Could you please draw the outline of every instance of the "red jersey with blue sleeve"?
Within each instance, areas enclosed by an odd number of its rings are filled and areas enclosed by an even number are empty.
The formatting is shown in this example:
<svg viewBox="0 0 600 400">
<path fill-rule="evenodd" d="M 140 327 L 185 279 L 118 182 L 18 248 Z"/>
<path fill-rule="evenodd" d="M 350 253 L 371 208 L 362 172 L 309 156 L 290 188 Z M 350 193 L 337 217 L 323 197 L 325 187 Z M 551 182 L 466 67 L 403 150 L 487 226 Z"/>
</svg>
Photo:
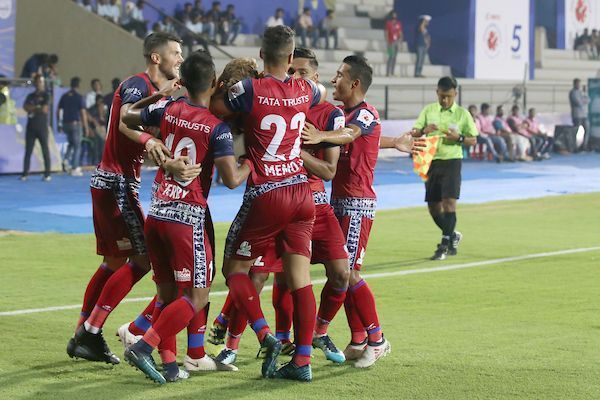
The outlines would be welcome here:
<svg viewBox="0 0 600 400">
<path fill-rule="evenodd" d="M 365 198 L 376 199 L 376 194 L 373 187 L 374 173 L 378 155 L 381 132 L 381 124 L 378 112 L 375 108 L 363 101 L 353 108 L 344 110 L 346 118 L 346 125 L 357 125 L 361 130 L 361 135 L 352 142 L 343 146 L 341 152 L 336 175 L 332 183 L 332 198 Z"/>
<path fill-rule="evenodd" d="M 211 183 L 214 159 L 225 156 L 233 156 L 233 139 L 229 125 L 223 122 L 215 116 L 205 107 L 192 104 L 184 96 L 176 100 L 169 100 L 165 99 L 149 106 L 142 111 L 141 116 L 144 125 L 159 126 L 165 137 L 165 144 L 174 156 L 188 156 L 194 164 L 202 164 L 202 173 L 197 177 L 188 181 L 179 181 L 161 169 L 157 173 L 155 180 L 157 187 L 154 197 L 163 202 L 181 202 L 192 205 L 207 206 L 207 199 Z"/>
<path fill-rule="evenodd" d="M 343 111 L 336 106 L 326 101 L 325 101 L 309 109 L 307 116 L 307 120 L 317 128 L 322 131 L 332 131 L 345 127 L 345 117 Z M 313 175 L 309 175 L 309 182 L 312 192 L 324 192 L 325 189 L 323 180 L 317 176 Z M 320 159 L 323 159 L 323 149 L 329 145 L 325 143 L 323 143 L 317 146 L 307 146 L 307 150 L 314 150 L 314 156 Z"/>
<path fill-rule="evenodd" d="M 321 94 L 315 84 L 307 80 L 290 78 L 281 81 L 271 76 L 257 79 L 244 79 L 231 87 L 225 97 L 225 103 L 233 112 L 241 112 L 245 114 L 245 137 L 246 155 L 253 164 L 254 171 L 249 180 L 249 185 L 259 185 L 269 182 L 279 182 L 298 175 L 307 175 L 300 156 L 301 132 L 303 128 L 309 108 L 319 103 Z"/>
<path fill-rule="evenodd" d="M 123 105 L 136 102 L 155 93 L 158 89 L 151 81 L 149 77 L 146 73 L 140 73 L 128 78 L 120 84 L 116 91 L 111 105 L 108 126 L 108 130 L 104 149 L 101 161 L 99 167 L 100 170 L 114 173 L 139 180 L 141 166 L 143 162 L 143 153 L 145 149 L 144 145 L 136 143 L 120 132 L 119 128 L 120 116 L 120 110 Z"/>
</svg>

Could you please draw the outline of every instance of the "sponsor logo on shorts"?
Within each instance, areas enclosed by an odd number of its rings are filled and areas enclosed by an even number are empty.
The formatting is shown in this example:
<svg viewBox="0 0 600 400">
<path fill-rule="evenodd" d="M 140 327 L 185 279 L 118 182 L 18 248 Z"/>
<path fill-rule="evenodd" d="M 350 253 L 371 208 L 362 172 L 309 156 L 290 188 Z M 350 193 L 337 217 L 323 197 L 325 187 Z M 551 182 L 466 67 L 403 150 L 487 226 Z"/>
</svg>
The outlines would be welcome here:
<svg viewBox="0 0 600 400">
<path fill-rule="evenodd" d="M 247 241 L 243 241 L 240 245 L 239 249 L 235 252 L 237 253 L 235 254 L 246 257 L 250 257 L 251 255 L 251 246 Z"/>
<path fill-rule="evenodd" d="M 120 240 L 117 240 L 116 243 L 119 250 L 130 250 L 132 249 L 132 245 L 130 240 L 127 238 L 125 237 Z"/>
<path fill-rule="evenodd" d="M 184 268 L 180 271 L 174 271 L 175 281 L 180 282 L 187 282 L 191 281 L 191 272 L 188 268 Z"/>
</svg>

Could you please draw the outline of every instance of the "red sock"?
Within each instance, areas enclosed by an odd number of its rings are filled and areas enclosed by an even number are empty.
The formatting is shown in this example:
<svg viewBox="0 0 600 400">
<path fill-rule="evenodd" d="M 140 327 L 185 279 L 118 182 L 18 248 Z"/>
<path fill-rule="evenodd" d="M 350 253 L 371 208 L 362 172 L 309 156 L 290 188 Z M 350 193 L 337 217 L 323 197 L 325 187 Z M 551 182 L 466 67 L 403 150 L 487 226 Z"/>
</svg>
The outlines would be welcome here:
<svg viewBox="0 0 600 400">
<path fill-rule="evenodd" d="M 154 297 L 149 303 L 139 316 L 133 321 L 129 324 L 128 328 L 129 332 L 136 336 L 144 334 L 152 324 L 152 315 L 154 311 L 157 296 Z"/>
<path fill-rule="evenodd" d="M 349 327 L 351 332 L 351 342 L 357 343 L 361 343 L 367 338 L 367 334 L 355 308 L 354 303 L 353 293 L 350 291 L 348 291 L 344 303 L 345 310 Z"/>
<path fill-rule="evenodd" d="M 235 306 L 231 308 L 230 315 L 229 326 L 226 343 L 226 347 L 229 349 L 236 350 L 239 348 L 239 343 L 241 339 L 243 333 L 247 325 L 248 319 L 244 312 L 240 311 Z"/>
<path fill-rule="evenodd" d="M 372 291 L 364 280 L 362 280 L 350 288 L 354 300 L 354 304 L 357 305 L 356 310 L 359 317 L 368 334 L 369 342 L 380 342 L 382 339 L 382 333 L 377 314 L 374 296 Z"/>
<path fill-rule="evenodd" d="M 161 341 L 175 335 L 187 326 L 196 313 L 190 301 L 185 295 L 164 307 L 158 318 L 154 320 L 153 326 L 147 331 L 143 338 L 144 342 L 156 348 Z"/>
<path fill-rule="evenodd" d="M 209 304 L 208 304 L 194 316 L 188 325 L 187 330 L 188 342 L 187 355 L 193 359 L 199 359 L 205 356 L 204 340 Z"/>
<path fill-rule="evenodd" d="M 260 342 L 262 342 L 266 334 L 271 332 L 262 312 L 260 305 L 260 298 L 252 282 L 247 274 L 241 273 L 228 275 L 227 281 L 232 297 L 237 309 L 241 310 L 247 317 Z"/>
<path fill-rule="evenodd" d="M 294 329 L 294 337 L 296 348 L 293 358 L 293 362 L 299 366 L 310 364 L 310 358 L 312 350 L 312 346 L 313 332 L 316 314 L 316 303 L 311 284 L 302 288 L 296 290 L 291 293 L 294 305 L 293 321 Z"/>
<path fill-rule="evenodd" d="M 218 314 L 213 323 L 214 326 L 218 324 L 226 328 L 231 317 L 231 310 L 234 304 L 232 297 L 230 293 L 228 293 L 226 299 L 222 308 L 220 314 Z"/>
<path fill-rule="evenodd" d="M 77 325 L 77 329 L 85 322 L 91 313 L 100 295 L 105 284 L 112 274 L 114 272 L 108 268 L 106 263 L 102 263 L 90 280 L 87 286 L 84 296 L 80 316 Z"/>
<path fill-rule="evenodd" d="M 176 335 L 172 335 L 172 336 L 162 339 L 158 345 L 158 351 L 163 365 L 169 363 L 176 362 L 177 347 L 176 342 Z"/>
<path fill-rule="evenodd" d="M 286 284 L 274 282 L 272 296 L 272 301 L 275 312 L 276 330 L 276 337 L 283 342 L 290 342 L 290 331 L 292 326 L 292 322 L 294 307 L 291 292 Z"/>
<path fill-rule="evenodd" d="M 129 292 L 132 288 L 147 272 L 134 263 L 128 262 L 115 272 L 106 283 L 98 300 L 95 307 L 87 321 L 91 326 L 98 329 L 102 328 L 107 317 Z"/>
<path fill-rule="evenodd" d="M 317 316 L 315 328 L 315 335 L 326 335 L 329 324 L 333 319 L 343 304 L 346 297 L 347 288 L 335 288 L 328 280 L 325 285 L 321 293 L 321 300 Z"/>
</svg>

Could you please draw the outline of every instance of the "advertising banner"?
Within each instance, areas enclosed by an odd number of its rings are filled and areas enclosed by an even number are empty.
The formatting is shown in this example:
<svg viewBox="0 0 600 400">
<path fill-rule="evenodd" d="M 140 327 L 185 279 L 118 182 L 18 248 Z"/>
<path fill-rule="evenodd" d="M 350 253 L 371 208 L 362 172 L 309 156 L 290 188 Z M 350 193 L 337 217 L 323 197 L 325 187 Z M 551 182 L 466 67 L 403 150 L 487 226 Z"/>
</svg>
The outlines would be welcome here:
<svg viewBox="0 0 600 400">
<path fill-rule="evenodd" d="M 475 43 L 475 79 L 484 79 L 522 80 L 525 75 L 529 76 L 529 70 L 526 71 L 530 60 L 530 2 L 522 0 L 476 0 Z"/>
<path fill-rule="evenodd" d="M 589 106 L 588 119 L 590 127 L 590 139 L 592 142 L 592 147 L 596 148 L 600 148 L 600 79 L 595 78 L 588 80 L 588 86 Z"/>
<path fill-rule="evenodd" d="M 581 35 L 586 27 L 591 35 L 592 29 L 597 29 L 600 25 L 600 0 L 565 0 L 565 27 L 564 31 L 565 37 L 565 49 L 573 49 L 576 36 Z"/>
<path fill-rule="evenodd" d="M 0 53 L 0 75 L 1 75 L 11 78 L 15 76 L 14 68 L 15 50 L 15 35 L 16 13 L 16 0 L 0 0 L 0 49 L 3 49 Z"/>
</svg>

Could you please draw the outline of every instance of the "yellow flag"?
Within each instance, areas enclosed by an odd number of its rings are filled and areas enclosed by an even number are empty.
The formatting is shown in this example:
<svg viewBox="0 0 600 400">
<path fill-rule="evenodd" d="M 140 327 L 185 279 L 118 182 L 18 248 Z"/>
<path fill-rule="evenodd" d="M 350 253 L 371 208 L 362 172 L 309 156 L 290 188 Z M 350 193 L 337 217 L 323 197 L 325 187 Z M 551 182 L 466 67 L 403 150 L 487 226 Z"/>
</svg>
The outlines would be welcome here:
<svg viewBox="0 0 600 400">
<path fill-rule="evenodd" d="M 426 143 L 425 148 L 413 155 L 413 169 L 415 173 L 421 177 L 424 182 L 426 182 L 428 178 L 427 173 L 437 150 L 437 147 L 440 136 L 425 137 Z"/>
</svg>

